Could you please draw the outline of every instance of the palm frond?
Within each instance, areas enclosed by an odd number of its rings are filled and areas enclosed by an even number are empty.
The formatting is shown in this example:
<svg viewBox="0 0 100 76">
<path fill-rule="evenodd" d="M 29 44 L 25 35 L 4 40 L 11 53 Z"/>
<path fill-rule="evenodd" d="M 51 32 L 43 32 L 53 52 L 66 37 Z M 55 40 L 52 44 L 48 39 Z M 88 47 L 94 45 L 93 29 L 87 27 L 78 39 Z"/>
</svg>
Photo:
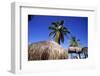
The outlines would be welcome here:
<svg viewBox="0 0 100 76">
<path fill-rule="evenodd" d="M 53 31 L 49 33 L 49 36 L 53 35 L 55 32 L 56 31 Z"/>
<path fill-rule="evenodd" d="M 58 27 L 59 26 L 56 22 L 52 22 L 52 24 L 54 27 Z"/>
<path fill-rule="evenodd" d="M 63 27 L 63 31 L 68 33 L 69 35 L 70 33 L 71 32 L 67 29 L 69 28 Z"/>
<path fill-rule="evenodd" d="M 68 36 L 67 32 L 63 31 L 63 34 L 67 37 L 65 38 L 69 39 L 69 34 Z"/>
<path fill-rule="evenodd" d="M 61 33 L 60 38 L 62 43 L 64 43 L 64 36 L 62 32 Z"/>
<path fill-rule="evenodd" d="M 61 20 L 60 23 L 60 25 L 63 25 L 64 24 L 64 20 Z"/>
<path fill-rule="evenodd" d="M 56 28 L 52 26 L 49 26 L 48 29 L 52 30 L 56 30 Z"/>
</svg>

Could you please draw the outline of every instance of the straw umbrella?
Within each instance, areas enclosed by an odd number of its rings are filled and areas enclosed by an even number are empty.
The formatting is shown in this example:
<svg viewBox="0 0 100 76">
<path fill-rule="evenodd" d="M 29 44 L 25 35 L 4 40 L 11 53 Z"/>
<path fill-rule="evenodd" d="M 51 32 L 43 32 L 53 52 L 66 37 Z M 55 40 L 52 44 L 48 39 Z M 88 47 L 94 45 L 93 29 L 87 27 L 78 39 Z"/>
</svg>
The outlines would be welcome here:
<svg viewBox="0 0 100 76">
<path fill-rule="evenodd" d="M 57 43 L 53 41 L 41 41 L 33 43 L 28 46 L 28 58 L 29 62 L 31 60 L 52 60 L 63 59 L 67 59 L 68 58 L 68 54 L 66 50 Z"/>
<path fill-rule="evenodd" d="M 83 48 L 77 47 L 70 47 L 69 46 L 68 51 L 73 53 L 77 53 L 79 55 L 76 57 L 81 58 L 80 55 L 81 49 Z"/>
</svg>

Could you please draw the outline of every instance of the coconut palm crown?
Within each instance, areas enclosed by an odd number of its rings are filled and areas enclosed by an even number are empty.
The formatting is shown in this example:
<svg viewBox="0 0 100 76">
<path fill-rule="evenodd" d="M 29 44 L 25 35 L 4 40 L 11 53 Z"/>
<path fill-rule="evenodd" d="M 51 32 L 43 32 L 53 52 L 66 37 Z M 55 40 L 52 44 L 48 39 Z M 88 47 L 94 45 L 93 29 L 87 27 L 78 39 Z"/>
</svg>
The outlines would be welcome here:
<svg viewBox="0 0 100 76">
<path fill-rule="evenodd" d="M 53 36 L 53 38 L 55 39 L 55 43 L 56 41 L 59 45 L 61 42 L 64 43 L 64 36 L 67 36 L 67 38 L 69 33 L 70 35 L 70 30 L 69 32 L 68 28 L 64 27 L 64 20 L 60 20 L 62 21 L 53 22 L 51 26 L 49 26 L 49 28 L 51 31 L 49 34 L 49 36 Z"/>
</svg>

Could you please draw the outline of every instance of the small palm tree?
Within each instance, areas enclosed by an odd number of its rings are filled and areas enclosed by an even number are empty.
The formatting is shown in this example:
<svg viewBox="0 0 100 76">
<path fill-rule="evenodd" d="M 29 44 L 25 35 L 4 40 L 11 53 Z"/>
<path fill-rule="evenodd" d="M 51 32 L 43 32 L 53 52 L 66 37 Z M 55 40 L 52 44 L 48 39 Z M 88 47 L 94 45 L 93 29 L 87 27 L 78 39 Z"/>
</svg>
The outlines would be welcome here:
<svg viewBox="0 0 100 76">
<path fill-rule="evenodd" d="M 51 31 L 49 34 L 50 37 L 52 35 L 54 39 L 55 37 L 55 43 L 56 41 L 59 45 L 61 41 L 63 44 L 64 42 L 64 36 L 67 36 L 67 38 L 69 33 L 70 35 L 70 30 L 69 32 L 68 28 L 64 27 L 63 23 L 64 25 L 64 20 L 60 20 L 62 21 L 53 22 L 51 27 L 50 25 L 49 28 Z"/>
<path fill-rule="evenodd" d="M 70 50 L 78 53 L 78 56 L 77 57 L 81 58 L 80 53 L 81 50 L 80 45 L 80 40 L 78 39 L 75 38 L 77 37 L 72 36 L 70 40 L 70 46 L 69 44 L 70 47 L 69 48 Z"/>
<path fill-rule="evenodd" d="M 75 47 L 80 47 L 80 43 L 78 42 L 81 40 L 77 39 L 75 38 L 77 37 L 72 36 L 71 40 L 70 41 L 70 46 Z"/>
</svg>

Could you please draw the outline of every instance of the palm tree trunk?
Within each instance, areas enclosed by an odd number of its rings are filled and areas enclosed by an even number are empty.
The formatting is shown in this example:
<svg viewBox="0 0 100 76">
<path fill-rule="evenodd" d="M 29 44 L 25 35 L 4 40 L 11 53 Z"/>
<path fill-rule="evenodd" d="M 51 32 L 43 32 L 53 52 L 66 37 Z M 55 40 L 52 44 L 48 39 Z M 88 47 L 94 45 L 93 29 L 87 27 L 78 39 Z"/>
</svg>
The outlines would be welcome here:
<svg viewBox="0 0 100 76">
<path fill-rule="evenodd" d="M 60 43 L 60 34 L 59 36 L 60 32 L 58 32 L 60 31 L 56 32 L 55 43 L 56 41 L 59 45 Z"/>
</svg>

